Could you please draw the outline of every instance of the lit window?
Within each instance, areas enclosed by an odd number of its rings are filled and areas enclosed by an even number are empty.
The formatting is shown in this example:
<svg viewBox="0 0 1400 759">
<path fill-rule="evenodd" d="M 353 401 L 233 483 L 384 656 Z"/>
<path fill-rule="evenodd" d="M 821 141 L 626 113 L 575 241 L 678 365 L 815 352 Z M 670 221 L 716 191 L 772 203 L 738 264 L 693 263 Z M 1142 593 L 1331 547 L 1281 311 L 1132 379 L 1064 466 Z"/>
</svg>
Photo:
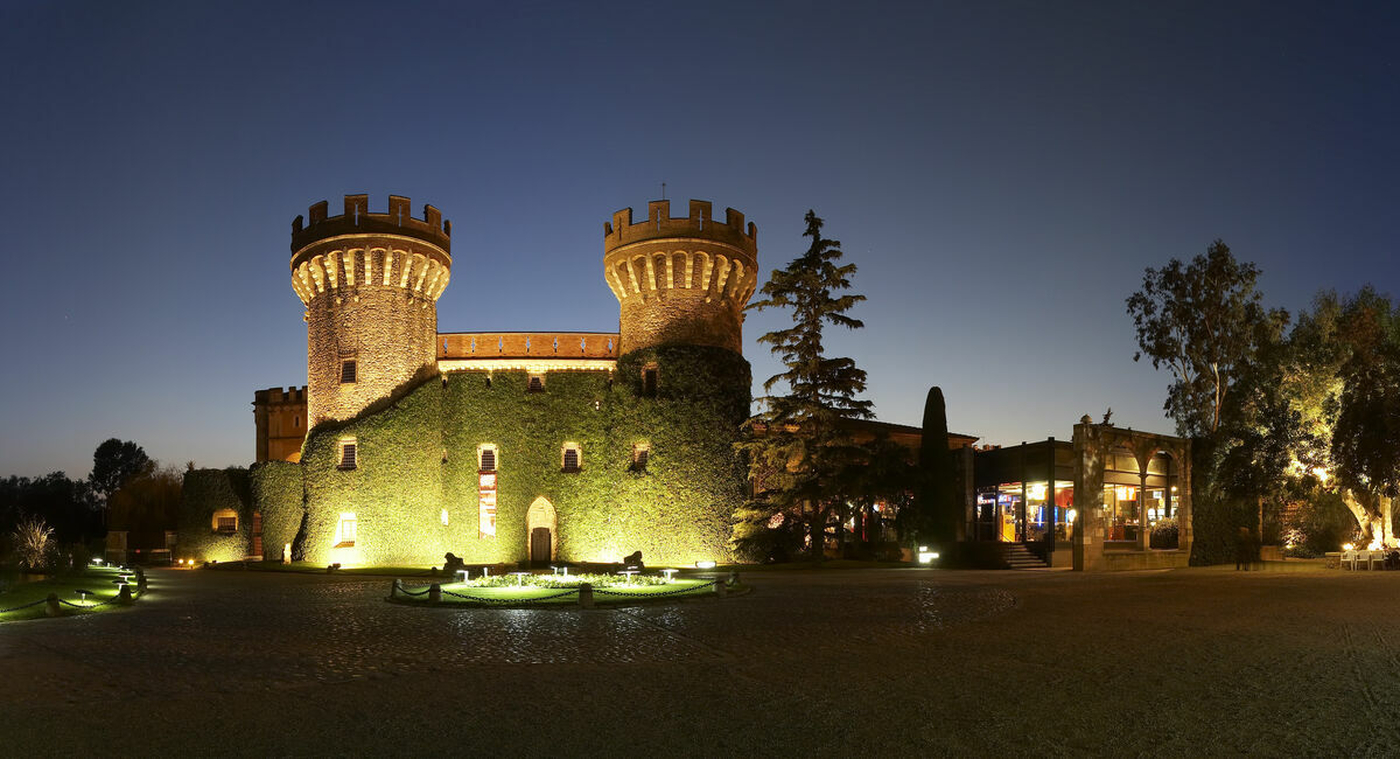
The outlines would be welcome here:
<svg viewBox="0 0 1400 759">
<path fill-rule="evenodd" d="M 569 443 L 564 446 L 562 454 L 562 471 L 568 473 L 575 473 L 581 471 L 581 448 L 577 444 Z"/>
<path fill-rule="evenodd" d="M 646 471 L 649 456 L 649 443 L 637 443 L 633 445 L 632 458 L 632 469 L 635 471 Z"/>
<path fill-rule="evenodd" d="M 336 547 L 350 547 L 356 545 L 357 533 L 357 521 L 354 513 L 341 513 L 337 530 L 337 542 Z"/>
<path fill-rule="evenodd" d="M 647 397 L 654 397 L 657 391 L 658 371 L 656 365 L 649 365 L 643 369 L 642 378 L 642 394 Z"/>
<path fill-rule="evenodd" d="M 442 526 L 449 526 L 449 513 L 447 509 L 442 509 L 441 512 L 440 518 Z"/>
<path fill-rule="evenodd" d="M 230 509 L 222 509 L 215 512 L 212 516 L 212 527 L 215 532 L 222 534 L 233 534 L 237 532 L 238 528 L 238 513 Z"/>
<path fill-rule="evenodd" d="M 347 360 L 342 362 L 341 376 L 340 380 L 341 384 L 351 384 L 357 382 L 357 369 L 355 360 Z"/>
<path fill-rule="evenodd" d="M 495 445 L 491 444 L 484 444 L 478 449 L 479 461 L 479 472 L 492 472 L 496 470 L 497 466 L 497 450 Z"/>
<path fill-rule="evenodd" d="M 357 444 L 354 438 L 340 441 L 340 452 L 338 468 L 344 470 L 348 470 L 357 468 Z"/>
<path fill-rule="evenodd" d="M 541 374 L 530 374 L 528 381 L 528 392 L 536 393 L 544 391 L 544 376 Z"/>
</svg>

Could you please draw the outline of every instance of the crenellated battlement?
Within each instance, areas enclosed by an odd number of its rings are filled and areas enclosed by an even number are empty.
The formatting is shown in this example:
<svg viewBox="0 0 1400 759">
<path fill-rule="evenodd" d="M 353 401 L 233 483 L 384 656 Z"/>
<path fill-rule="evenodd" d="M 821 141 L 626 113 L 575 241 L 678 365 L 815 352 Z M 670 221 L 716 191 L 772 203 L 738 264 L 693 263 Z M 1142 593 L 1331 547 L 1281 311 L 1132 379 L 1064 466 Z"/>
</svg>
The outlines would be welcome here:
<svg viewBox="0 0 1400 759">
<path fill-rule="evenodd" d="M 385 213 L 374 213 L 369 210 L 368 195 L 358 194 L 344 196 L 344 213 L 337 216 L 328 216 L 328 201 L 322 201 L 310 206 L 305 226 L 303 216 L 297 216 L 292 225 L 291 251 L 295 253 L 319 240 L 346 234 L 390 234 L 414 237 L 435 245 L 450 254 L 451 222 L 442 219 L 441 211 L 431 205 L 425 205 L 422 219 L 414 218 L 411 213 L 411 202 L 408 197 L 389 195 L 389 210 Z"/>
<path fill-rule="evenodd" d="M 438 333 L 437 359 L 567 358 L 590 359 L 617 359 L 618 353 L 619 333 L 573 332 L 485 332 L 481 333 Z"/>
<path fill-rule="evenodd" d="M 285 389 L 279 387 L 255 391 L 255 405 L 304 405 L 307 401 L 306 386 L 297 387 L 293 386 Z"/>
<path fill-rule="evenodd" d="M 732 246 L 756 257 L 756 226 L 750 222 L 745 226 L 745 216 L 732 208 L 727 208 L 725 222 L 713 220 L 711 201 L 689 200 L 689 216 L 674 218 L 670 216 L 670 200 L 659 200 L 648 203 L 648 218 L 644 221 L 633 223 L 633 208 L 622 209 L 614 213 L 612 221 L 604 223 L 605 243 L 605 254 L 625 245 L 649 240 L 667 238 L 694 238 L 710 240 Z"/>
</svg>

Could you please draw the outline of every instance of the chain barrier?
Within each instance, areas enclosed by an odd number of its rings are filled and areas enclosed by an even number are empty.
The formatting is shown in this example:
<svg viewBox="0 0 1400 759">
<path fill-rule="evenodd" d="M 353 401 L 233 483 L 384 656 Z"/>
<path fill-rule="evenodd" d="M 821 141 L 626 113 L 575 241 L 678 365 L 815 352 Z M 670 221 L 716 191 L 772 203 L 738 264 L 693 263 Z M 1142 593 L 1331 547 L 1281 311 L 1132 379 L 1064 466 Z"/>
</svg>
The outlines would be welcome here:
<svg viewBox="0 0 1400 759">
<path fill-rule="evenodd" d="M 47 599 L 40 599 L 40 600 L 7 609 L 0 609 L 0 614 L 3 614 L 22 610 L 43 604 L 47 602 Z"/>
<path fill-rule="evenodd" d="M 669 591 L 642 593 L 609 590 L 595 587 L 593 593 L 598 594 L 618 597 L 639 598 L 655 598 L 675 596 L 697 592 L 701 592 L 718 584 L 724 580 L 716 580 L 703 584 Z"/>
<path fill-rule="evenodd" d="M 422 596 L 427 595 L 430 591 L 430 587 L 424 587 L 421 591 L 417 592 L 410 591 L 407 587 L 400 585 L 397 591 L 409 596 Z"/>
<path fill-rule="evenodd" d="M 579 594 L 579 589 L 575 588 L 554 594 L 530 599 L 497 599 L 460 594 L 443 589 L 443 594 L 470 601 L 491 604 L 508 604 L 515 605 L 540 603 Z"/>
</svg>

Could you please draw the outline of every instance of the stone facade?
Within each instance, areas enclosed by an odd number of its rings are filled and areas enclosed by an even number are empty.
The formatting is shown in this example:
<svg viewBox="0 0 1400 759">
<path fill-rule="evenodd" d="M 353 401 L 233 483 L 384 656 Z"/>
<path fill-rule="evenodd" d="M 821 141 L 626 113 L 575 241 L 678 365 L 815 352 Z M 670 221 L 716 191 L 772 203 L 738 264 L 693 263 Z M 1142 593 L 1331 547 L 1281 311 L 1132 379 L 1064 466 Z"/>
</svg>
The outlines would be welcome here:
<svg viewBox="0 0 1400 759">
<path fill-rule="evenodd" d="M 254 408 L 256 436 L 255 462 L 276 461 L 298 461 L 307 430 L 307 410 L 306 387 L 278 388 L 255 391 Z"/>
<path fill-rule="evenodd" d="M 725 223 L 711 219 L 711 203 L 691 200 L 688 217 L 670 218 L 668 200 L 650 202 L 647 220 L 633 224 L 631 208 L 616 213 L 612 222 L 605 224 L 605 278 L 621 306 L 621 353 L 668 344 L 706 345 L 742 352 L 742 312 L 757 284 L 756 231 L 752 222 L 745 227 L 743 214 L 727 208 Z"/>
<path fill-rule="evenodd" d="M 414 220 L 406 197 L 391 196 L 388 213 L 371 213 L 365 195 L 351 195 L 339 216 L 329 217 L 323 201 L 292 224 L 292 287 L 307 309 L 308 384 L 301 398 L 310 432 L 296 445 L 301 497 L 266 498 L 250 488 L 239 538 L 276 557 L 340 564 L 440 563 L 446 550 L 477 564 L 533 560 L 612 561 L 640 549 L 649 562 L 685 563 L 729 559 L 730 516 L 746 496 L 745 469 L 731 447 L 749 410 L 751 377 L 742 353 L 741 313 L 756 284 L 756 229 L 730 208 L 723 223 L 710 220 L 710 203 L 692 200 L 688 217 L 671 220 L 667 201 L 650 203 L 648 221 L 633 225 L 631 209 L 620 210 L 604 228 L 605 279 L 621 304 L 619 332 L 437 333 L 435 305 L 451 277 L 450 225 L 432 205 Z M 278 390 L 257 393 L 258 459 L 292 458 L 280 414 L 295 414 L 295 397 Z M 208 532 L 203 505 L 189 505 L 201 514 L 184 529 Z M 265 536 L 255 533 L 261 524 L 293 525 Z M 184 544 L 209 545 L 201 533 Z"/>
<path fill-rule="evenodd" d="M 450 279 L 450 225 L 433 206 L 426 206 L 423 220 L 411 218 L 408 198 L 391 196 L 389 213 L 369 213 L 367 195 L 347 195 L 342 216 L 327 217 L 325 201 L 310 208 L 310 225 L 303 227 L 300 215 L 294 222 L 291 267 L 293 289 L 305 305 L 308 336 L 308 411 L 311 426 L 352 418 L 372 403 L 436 371 L 436 303 Z"/>
</svg>

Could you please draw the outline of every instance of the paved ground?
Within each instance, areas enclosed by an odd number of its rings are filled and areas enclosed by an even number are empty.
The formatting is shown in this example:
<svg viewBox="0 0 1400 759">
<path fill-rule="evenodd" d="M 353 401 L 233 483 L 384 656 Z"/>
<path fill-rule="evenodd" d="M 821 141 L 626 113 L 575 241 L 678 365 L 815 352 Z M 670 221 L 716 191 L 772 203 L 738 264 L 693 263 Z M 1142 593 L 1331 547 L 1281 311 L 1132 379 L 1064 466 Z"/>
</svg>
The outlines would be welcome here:
<svg viewBox="0 0 1400 759">
<path fill-rule="evenodd" d="M 1400 573 L 1240 573 L 1194 570 L 1086 576 L 1062 572 L 950 572 L 903 570 L 753 572 L 744 578 L 756 591 L 741 598 L 622 610 L 451 610 L 404 607 L 380 601 L 388 582 L 294 575 L 172 570 L 152 573 L 152 592 L 131 611 L 0 626 L 0 749 L 4 754 L 361 755 L 672 756 L 825 755 L 1394 755 L 1400 751 Z"/>
</svg>

